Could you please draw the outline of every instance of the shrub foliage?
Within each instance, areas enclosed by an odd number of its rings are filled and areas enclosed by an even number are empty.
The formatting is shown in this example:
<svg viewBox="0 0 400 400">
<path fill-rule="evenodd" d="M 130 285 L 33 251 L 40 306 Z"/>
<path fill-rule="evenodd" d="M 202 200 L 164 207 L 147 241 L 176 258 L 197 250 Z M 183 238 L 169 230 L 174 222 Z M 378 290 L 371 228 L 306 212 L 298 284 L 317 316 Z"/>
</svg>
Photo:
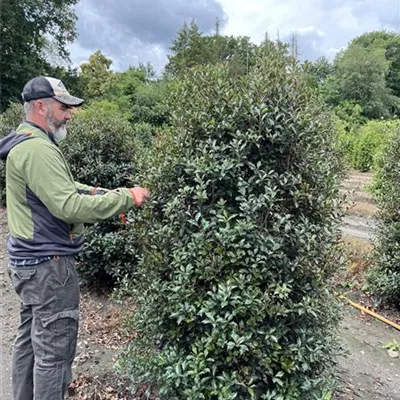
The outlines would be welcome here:
<svg viewBox="0 0 400 400">
<path fill-rule="evenodd" d="M 103 110 L 99 107 L 95 113 L 90 110 L 79 110 L 69 126 L 67 140 L 62 143 L 62 150 L 69 163 L 74 178 L 78 181 L 89 185 L 105 187 L 110 189 L 130 184 L 132 179 L 134 165 L 133 161 L 135 145 L 134 133 L 131 124 L 116 111 Z"/>
<path fill-rule="evenodd" d="M 81 183 L 102 188 L 113 189 L 118 187 L 133 186 L 136 182 L 136 165 L 133 160 L 136 155 L 137 148 L 132 125 L 116 110 L 98 107 L 79 111 L 69 126 L 67 140 L 62 143 L 62 150 L 69 164 L 75 180 Z M 112 284 L 127 273 L 131 273 L 137 262 L 134 251 L 135 247 L 133 237 L 129 232 L 131 227 L 121 223 L 118 219 L 92 224 L 87 230 L 85 246 L 78 259 L 78 269 L 82 278 L 90 283 L 105 282 Z"/>
<path fill-rule="evenodd" d="M 382 149 L 393 131 L 399 123 L 396 121 L 370 121 L 363 125 L 359 126 L 354 125 L 354 129 L 349 130 L 345 127 L 345 123 L 338 118 L 336 124 L 339 142 L 344 153 L 346 160 L 352 168 L 356 169 L 363 172 L 379 169 L 379 165 Z"/>
<path fill-rule="evenodd" d="M 369 121 L 368 123 L 360 128 L 354 144 L 353 163 L 353 167 L 361 171 L 368 171 L 374 168 L 376 163 L 376 159 L 379 155 L 381 150 L 395 125 L 393 122 L 381 121 Z"/>
<path fill-rule="evenodd" d="M 196 68 L 189 72 L 172 96 L 173 134 L 165 146 L 161 145 L 148 176 L 153 200 L 142 221 L 136 228 L 141 231 L 141 258 L 136 277 L 137 308 L 132 317 L 137 336 L 121 361 L 121 367 L 131 375 L 135 382 L 156 384 L 161 398 L 189 400 L 212 399 L 298 399 L 321 398 L 336 347 L 334 328 L 337 321 L 336 308 L 326 282 L 335 267 L 334 251 L 337 233 L 340 164 L 332 144 L 334 135 L 330 117 L 306 85 L 296 66 L 271 44 L 257 55 L 257 64 L 243 77 L 233 79 L 225 65 Z"/>
<path fill-rule="evenodd" d="M 375 264 L 371 271 L 367 275 L 369 290 L 376 294 L 381 301 L 392 303 L 398 306 L 400 299 L 400 219 L 399 208 L 400 188 L 399 184 L 400 174 L 400 165 L 398 160 L 400 152 L 400 125 L 393 125 L 392 133 L 379 158 L 379 167 L 374 187 L 379 209 L 378 213 L 379 225 L 376 237 L 375 260 Z"/>
</svg>

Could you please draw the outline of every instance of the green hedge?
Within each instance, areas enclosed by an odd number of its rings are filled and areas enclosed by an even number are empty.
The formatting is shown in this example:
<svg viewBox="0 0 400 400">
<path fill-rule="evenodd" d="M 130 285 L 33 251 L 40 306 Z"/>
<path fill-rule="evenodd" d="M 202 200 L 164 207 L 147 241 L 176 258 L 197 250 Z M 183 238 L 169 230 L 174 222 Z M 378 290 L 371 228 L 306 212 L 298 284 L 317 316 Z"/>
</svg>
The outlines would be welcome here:
<svg viewBox="0 0 400 400">
<path fill-rule="evenodd" d="M 329 384 L 330 372 L 337 349 L 335 330 L 338 318 L 335 303 L 327 282 L 337 264 L 335 248 L 338 232 L 338 205 L 341 164 L 333 147 L 334 133 L 330 115 L 305 85 L 303 77 L 284 55 L 271 45 L 258 55 L 256 66 L 244 77 L 232 79 L 225 65 L 194 68 L 181 82 L 171 101 L 173 111 L 172 136 L 166 137 L 147 174 L 153 199 L 137 228 L 141 251 L 134 292 L 137 307 L 130 320 L 134 328 L 135 338 L 118 364 L 136 383 L 155 385 L 161 398 L 171 400 L 285 399 L 320 399 Z"/>
<path fill-rule="evenodd" d="M 375 294 L 381 302 L 387 302 L 398 306 L 400 302 L 400 216 L 399 209 L 400 187 L 400 165 L 399 161 L 400 147 L 400 124 L 397 123 L 392 125 L 392 132 L 387 143 L 383 148 L 379 159 L 377 176 L 374 185 L 374 191 L 378 204 L 379 209 L 378 213 L 379 225 L 376 237 L 376 246 L 374 254 L 374 258 L 375 262 L 373 268 L 368 272 L 367 277 L 368 285 L 367 289 Z"/>
<path fill-rule="evenodd" d="M 397 121 L 379 121 L 373 120 L 366 123 L 353 130 L 348 131 L 345 127 L 345 123 L 337 118 L 336 123 L 336 129 L 338 134 L 339 142 L 349 165 L 353 168 L 363 172 L 377 169 L 377 163 L 382 149 L 391 133 L 398 123 Z"/>
<path fill-rule="evenodd" d="M 62 143 L 61 147 L 70 167 L 75 180 L 85 184 L 111 189 L 119 187 L 131 187 L 137 184 L 137 165 L 133 160 L 138 157 L 137 152 L 139 148 L 135 139 L 134 129 L 124 116 L 115 108 L 103 107 L 104 102 L 100 105 L 93 105 L 87 109 L 78 111 L 69 126 L 67 140 Z M 120 278 L 133 271 L 137 262 L 132 236 L 128 234 L 132 226 L 123 224 L 116 219 L 95 224 L 88 227 L 84 249 L 78 259 L 78 268 L 81 277 L 90 284 L 101 283 L 108 283 L 111 287 Z"/>
<path fill-rule="evenodd" d="M 374 167 L 376 163 L 376 158 L 384 145 L 395 123 L 386 121 L 370 121 L 365 125 L 361 126 L 355 139 L 353 157 L 353 167 L 358 170 L 363 171 L 368 171 L 375 168 Z"/>
</svg>

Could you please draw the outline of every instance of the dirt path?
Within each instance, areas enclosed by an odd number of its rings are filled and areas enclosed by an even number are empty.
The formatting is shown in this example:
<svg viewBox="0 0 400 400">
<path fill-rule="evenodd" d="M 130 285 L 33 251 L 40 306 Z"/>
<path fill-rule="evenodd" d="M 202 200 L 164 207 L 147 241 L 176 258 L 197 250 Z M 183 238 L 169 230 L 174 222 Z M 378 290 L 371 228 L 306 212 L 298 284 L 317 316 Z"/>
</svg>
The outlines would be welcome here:
<svg viewBox="0 0 400 400">
<path fill-rule="evenodd" d="M 341 376 L 343 383 L 341 391 L 336 394 L 335 399 L 340 400 L 379 400 L 400 400 L 400 358 L 391 358 L 386 349 L 382 348 L 382 344 L 395 340 L 400 343 L 400 332 L 370 316 L 363 315 L 357 310 L 345 304 L 343 311 L 343 319 L 340 331 L 343 345 L 348 352 L 348 356 L 339 360 L 342 371 Z M 351 171 L 349 177 L 341 184 L 341 192 L 346 195 L 346 212 L 342 229 L 343 235 L 349 238 L 359 238 L 370 241 L 374 236 L 374 230 L 377 225 L 375 215 L 377 211 L 377 207 L 368 193 L 367 187 L 372 181 L 372 174 Z"/>
<path fill-rule="evenodd" d="M 341 184 L 341 192 L 346 196 L 345 211 L 346 209 L 342 229 L 344 235 L 370 240 L 373 238 L 373 231 L 377 224 L 375 217 L 377 208 L 366 189 L 367 185 L 371 184 L 372 180 L 372 173 L 363 173 L 356 171 L 351 171 L 350 176 Z"/>
<path fill-rule="evenodd" d="M 363 316 L 356 310 L 347 306 L 343 306 L 343 320 L 340 329 L 343 346 L 348 350 L 348 357 L 339 359 L 342 383 L 338 386 L 334 400 L 400 400 L 400 358 L 390 358 L 386 350 L 382 348 L 382 344 L 395 339 L 400 343 L 400 332 L 399 332 L 372 318 Z M 119 381 L 113 380 L 114 388 L 108 387 L 107 397 L 97 397 L 93 389 L 106 375 L 110 376 L 114 360 L 121 342 L 118 311 L 107 299 L 87 295 L 83 296 L 81 315 L 82 319 L 77 355 L 74 367 L 77 389 L 69 398 L 74 399 L 96 399 L 101 398 L 113 400 L 133 398 L 120 395 L 122 389 L 115 389 Z M 4 210 L 0 210 L 0 301 L 1 305 L 0 322 L 1 329 L 0 334 L 1 343 L 0 360 L 1 369 L 0 382 L 0 400 L 11 400 L 10 389 L 10 357 L 12 344 L 18 322 L 18 300 L 11 286 L 7 273 L 5 254 L 5 241 L 6 227 Z M 352 173 L 349 179 L 344 182 L 342 190 L 349 193 L 348 210 L 343 230 L 345 235 L 365 238 L 369 238 L 375 223 L 373 218 L 376 208 L 362 186 L 371 181 L 371 174 Z"/>
<path fill-rule="evenodd" d="M 375 228 L 377 224 L 373 218 L 367 218 L 362 216 L 352 215 L 346 215 L 343 222 L 342 231 L 344 235 L 349 236 L 356 237 L 369 240 L 373 240 L 373 233 Z"/>
<path fill-rule="evenodd" d="M 364 317 L 357 311 L 346 306 L 344 310 L 344 317 L 341 326 L 341 332 L 342 344 L 348 352 L 348 356 L 339 360 L 341 371 L 341 377 L 343 381 L 335 399 L 340 400 L 400 400 L 400 358 L 394 359 L 390 357 L 386 349 L 382 348 L 382 344 L 395 340 L 400 341 L 400 333 L 393 328 L 382 323 L 371 317 Z"/>
</svg>

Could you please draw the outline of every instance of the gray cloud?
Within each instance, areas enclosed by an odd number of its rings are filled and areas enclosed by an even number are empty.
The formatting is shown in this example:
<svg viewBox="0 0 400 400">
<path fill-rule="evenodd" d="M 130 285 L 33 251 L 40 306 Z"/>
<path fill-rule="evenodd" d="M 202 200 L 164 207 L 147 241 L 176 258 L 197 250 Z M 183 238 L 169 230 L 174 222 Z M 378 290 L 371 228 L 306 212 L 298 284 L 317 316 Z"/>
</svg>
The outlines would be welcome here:
<svg viewBox="0 0 400 400">
<path fill-rule="evenodd" d="M 305 8 L 303 15 L 297 14 L 290 23 L 294 27 L 289 30 L 296 33 L 297 37 L 300 59 L 314 60 L 322 55 L 332 59 L 340 49 L 345 48 L 352 39 L 366 32 L 377 30 L 383 30 L 394 31 L 400 27 L 400 0 L 380 0 L 378 5 L 376 0 L 320 0 L 318 9 L 315 2 L 306 0 L 303 4 Z M 283 39 L 290 42 L 291 35 L 287 29 Z"/>
<path fill-rule="evenodd" d="M 321 9 L 325 10 L 329 10 L 328 11 L 336 8 L 346 6 L 350 3 L 353 3 L 354 5 L 354 1 L 350 0 L 321 0 L 320 3 Z M 358 2 L 362 2 L 365 0 L 362 0 Z"/>
<path fill-rule="evenodd" d="M 285 0 L 269 0 L 268 6 L 264 0 L 194 0 L 81 0 L 76 7 L 78 18 L 78 41 L 70 48 L 75 65 L 87 60 L 89 56 L 94 50 L 99 49 L 113 60 L 113 69 L 124 70 L 130 65 L 137 65 L 139 61 L 145 62 L 150 61 L 157 71 L 161 71 L 167 60 L 168 49 L 177 33 L 184 23 L 195 19 L 201 31 L 206 34 L 212 32 L 217 18 L 221 21 L 221 30 L 226 27 L 228 34 L 249 36 L 257 43 L 264 38 L 265 31 L 269 30 L 270 37 L 274 38 L 278 30 L 282 39 L 290 42 L 292 31 L 297 33 L 299 56 L 303 59 L 313 60 L 323 55 L 331 58 L 354 38 L 368 31 L 385 29 L 393 31 L 400 28 L 400 0 L 332 0 Z"/>
<path fill-rule="evenodd" d="M 99 48 L 111 58 L 116 60 L 120 68 L 126 68 L 130 65 L 135 65 L 135 60 L 146 61 L 152 58 L 156 58 L 156 63 L 165 58 L 167 50 L 178 31 L 182 27 L 184 22 L 188 23 L 194 18 L 201 32 L 208 33 L 212 31 L 218 18 L 223 26 L 226 20 L 222 7 L 216 0 L 155 0 L 151 1 L 145 0 L 82 0 L 76 7 L 77 17 L 78 43 L 82 55 L 85 49 L 95 50 Z M 138 57 L 149 56 L 145 59 Z"/>
<path fill-rule="evenodd" d="M 381 29 L 385 29 L 394 30 L 398 29 L 400 25 L 400 0 L 380 0 L 378 5 L 377 0 L 365 0 L 363 1 L 358 1 L 353 9 L 354 15 L 359 18 L 376 18 Z"/>
</svg>

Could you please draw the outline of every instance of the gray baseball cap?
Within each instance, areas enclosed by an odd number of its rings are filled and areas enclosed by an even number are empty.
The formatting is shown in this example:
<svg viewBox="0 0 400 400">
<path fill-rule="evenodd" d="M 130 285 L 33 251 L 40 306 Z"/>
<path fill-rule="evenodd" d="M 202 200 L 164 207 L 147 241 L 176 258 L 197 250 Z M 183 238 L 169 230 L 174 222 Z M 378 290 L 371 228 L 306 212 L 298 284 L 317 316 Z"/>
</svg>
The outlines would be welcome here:
<svg viewBox="0 0 400 400">
<path fill-rule="evenodd" d="M 61 80 L 55 78 L 49 77 L 40 76 L 32 79 L 26 84 L 23 90 L 22 95 L 22 99 L 26 102 L 33 100 L 44 98 L 53 98 L 58 101 L 66 105 L 73 106 L 78 106 L 82 104 L 84 100 L 77 97 L 71 95 L 67 90 Z"/>
</svg>

